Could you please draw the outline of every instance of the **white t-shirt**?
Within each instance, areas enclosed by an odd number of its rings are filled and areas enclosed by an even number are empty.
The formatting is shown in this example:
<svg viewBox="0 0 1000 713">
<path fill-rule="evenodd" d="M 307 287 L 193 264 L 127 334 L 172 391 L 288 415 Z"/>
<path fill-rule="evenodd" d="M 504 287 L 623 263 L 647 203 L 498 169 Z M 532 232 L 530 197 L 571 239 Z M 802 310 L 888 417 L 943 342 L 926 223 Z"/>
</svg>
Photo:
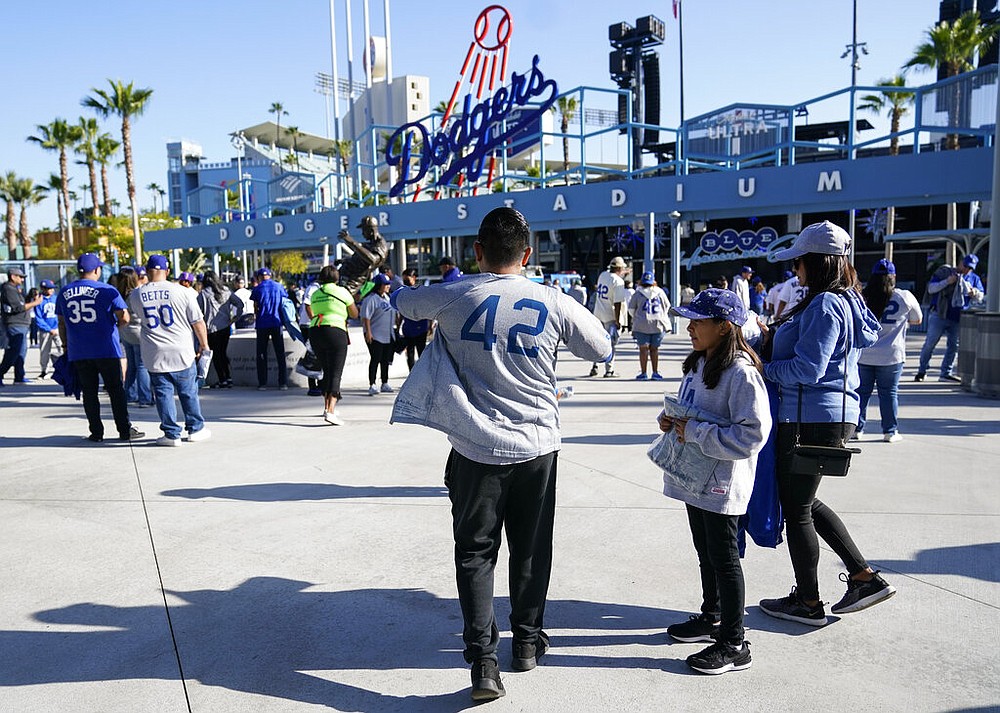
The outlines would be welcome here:
<svg viewBox="0 0 1000 713">
<path fill-rule="evenodd" d="M 372 340 L 385 344 L 392 342 L 392 333 L 395 321 L 395 312 L 390 303 L 388 295 L 384 296 L 379 295 L 373 289 L 363 300 L 360 307 L 360 317 L 371 321 Z"/>
<path fill-rule="evenodd" d="M 896 288 L 880 319 L 882 329 L 875 344 L 861 351 L 859 363 L 870 366 L 886 366 L 905 362 L 905 340 L 909 322 L 922 320 L 922 312 L 919 303 L 911 292 Z"/>
<path fill-rule="evenodd" d="M 150 372 L 169 373 L 181 371 L 193 365 L 195 361 L 194 339 L 192 325 L 203 320 L 203 314 L 197 303 L 197 292 L 173 282 L 161 281 L 147 283 L 134 290 L 130 295 L 129 304 L 132 310 L 141 316 L 140 347 L 143 362 Z"/>
<path fill-rule="evenodd" d="M 618 275 L 606 270 L 599 275 L 594 292 L 595 296 L 594 315 L 603 323 L 616 322 L 614 304 L 621 303 L 627 304 L 628 300 L 623 278 Z"/>
<path fill-rule="evenodd" d="M 782 301 L 786 303 L 781 313 L 782 315 L 786 314 L 800 302 L 804 299 L 808 291 L 807 287 L 800 284 L 797 276 L 793 276 L 783 284 L 779 299 L 779 303 Z"/>
<path fill-rule="evenodd" d="M 733 290 L 740 298 L 744 305 L 745 309 L 750 310 L 750 292 L 749 283 L 741 274 L 734 276 L 733 285 Z"/>
<path fill-rule="evenodd" d="M 777 283 L 768 291 L 765 300 L 765 306 L 770 309 L 772 315 L 775 312 L 782 292 L 784 287 L 784 283 Z"/>
</svg>

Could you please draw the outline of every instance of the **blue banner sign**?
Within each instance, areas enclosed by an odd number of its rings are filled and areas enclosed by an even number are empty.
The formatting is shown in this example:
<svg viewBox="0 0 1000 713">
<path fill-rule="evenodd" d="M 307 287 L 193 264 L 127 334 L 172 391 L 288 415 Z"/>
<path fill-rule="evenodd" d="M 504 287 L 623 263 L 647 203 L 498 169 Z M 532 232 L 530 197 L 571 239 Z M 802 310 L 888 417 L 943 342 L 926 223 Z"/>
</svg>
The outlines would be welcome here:
<svg viewBox="0 0 1000 713">
<path fill-rule="evenodd" d="M 723 160 L 764 153 L 774 150 L 778 145 L 786 141 L 791 125 L 791 110 L 785 107 L 732 106 L 715 113 L 697 117 L 685 123 L 684 129 L 688 157 L 704 160 Z"/>
<path fill-rule="evenodd" d="M 701 236 L 699 245 L 691 256 L 682 260 L 682 264 L 689 268 L 700 264 L 767 257 L 778 237 L 778 232 L 768 226 L 755 231 L 749 230 L 738 231 L 733 229 L 726 229 L 719 232 L 710 231 Z"/>
<path fill-rule="evenodd" d="M 436 166 L 443 169 L 435 185 L 447 186 L 463 171 L 466 183 L 473 183 L 481 177 L 488 158 L 508 140 L 520 135 L 554 105 L 558 94 L 556 82 L 546 78 L 538 66 L 539 57 L 535 54 L 530 72 L 524 74 L 512 73 L 510 85 L 500 87 L 492 96 L 473 106 L 471 93 L 466 95 L 460 115 L 449 125 L 431 135 L 421 122 L 412 122 L 399 127 L 388 140 L 385 152 L 386 163 L 398 169 L 398 179 L 390 190 L 390 196 L 398 196 L 406 185 L 416 184 L 425 178 L 429 170 Z M 516 118 L 512 116 L 515 109 L 521 109 Z"/>
</svg>

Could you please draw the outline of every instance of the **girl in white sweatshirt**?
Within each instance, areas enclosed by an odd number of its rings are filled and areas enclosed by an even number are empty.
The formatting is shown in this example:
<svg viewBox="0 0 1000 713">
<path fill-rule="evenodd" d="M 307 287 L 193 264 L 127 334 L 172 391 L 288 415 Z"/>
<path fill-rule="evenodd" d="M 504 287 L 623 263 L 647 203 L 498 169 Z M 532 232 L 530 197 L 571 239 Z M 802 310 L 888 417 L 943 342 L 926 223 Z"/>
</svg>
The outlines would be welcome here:
<svg viewBox="0 0 1000 713">
<path fill-rule="evenodd" d="M 681 403 L 713 416 L 712 421 L 671 417 L 662 412 L 658 420 L 661 430 L 672 435 L 682 444 L 693 444 L 707 457 L 717 461 L 701 492 L 692 492 L 665 473 L 664 494 L 684 502 L 700 567 L 703 598 L 701 614 L 667 629 L 674 640 L 685 642 L 713 642 L 708 648 L 687 658 L 689 666 L 708 675 L 751 667 L 751 656 L 744 638 L 743 618 L 745 587 L 737 545 L 737 521 L 746 512 L 753 487 L 757 456 L 766 441 L 771 425 L 770 411 L 759 359 L 744 339 L 741 329 L 749 315 L 738 295 L 727 290 L 712 288 L 700 292 L 689 305 L 671 309 L 671 313 L 690 319 L 687 329 L 694 349 L 682 365 L 683 377 L 678 397 Z"/>
</svg>

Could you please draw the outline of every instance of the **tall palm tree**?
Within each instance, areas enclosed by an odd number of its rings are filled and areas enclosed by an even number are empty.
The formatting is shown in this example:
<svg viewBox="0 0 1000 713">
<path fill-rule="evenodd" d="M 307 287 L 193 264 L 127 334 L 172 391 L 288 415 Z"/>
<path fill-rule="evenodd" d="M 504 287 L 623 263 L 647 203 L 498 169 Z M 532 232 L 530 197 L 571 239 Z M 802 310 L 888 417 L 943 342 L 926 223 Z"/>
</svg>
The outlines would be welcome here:
<svg viewBox="0 0 1000 713">
<path fill-rule="evenodd" d="M 563 135 L 563 171 L 568 173 L 569 167 L 569 139 L 568 135 L 569 125 L 577 111 L 577 101 L 576 97 L 562 96 L 557 98 L 557 106 L 561 119 L 560 130 Z M 568 185 L 569 179 L 567 174 L 565 181 Z"/>
<path fill-rule="evenodd" d="M 56 174 L 50 174 L 47 183 L 43 185 L 43 190 L 47 193 L 52 193 L 56 199 L 58 215 L 60 235 L 64 238 L 66 213 L 64 209 L 64 205 L 60 197 L 61 193 L 62 182 L 60 176 Z"/>
<path fill-rule="evenodd" d="M 109 134 L 105 133 L 98 137 L 96 143 L 96 161 L 101 165 L 102 203 L 104 216 L 112 216 L 112 209 L 108 184 L 107 166 L 122 145 Z"/>
<path fill-rule="evenodd" d="M 44 149 L 59 152 L 59 159 L 61 186 L 61 193 L 67 218 L 66 224 L 67 228 L 64 245 L 66 254 L 71 260 L 74 256 L 73 233 L 72 228 L 73 212 L 69 208 L 69 185 L 67 150 L 74 148 L 81 138 L 82 131 L 79 126 L 69 124 L 66 120 L 59 118 L 47 125 L 37 125 L 38 136 L 27 137 L 29 141 L 36 142 Z"/>
<path fill-rule="evenodd" d="M 24 178 L 15 182 L 11 197 L 18 203 L 20 210 L 19 233 L 23 259 L 29 259 L 33 256 L 27 218 L 27 208 L 37 204 L 45 198 L 45 190 L 41 185 L 36 185 L 31 178 Z"/>
<path fill-rule="evenodd" d="M 153 92 L 152 88 L 135 88 L 133 83 L 108 79 L 109 90 L 93 88 L 94 96 L 85 97 L 82 101 L 82 105 L 93 109 L 106 118 L 112 114 L 121 118 L 122 145 L 124 152 L 127 185 L 131 211 L 135 250 L 135 259 L 138 263 L 142 258 L 142 243 L 139 225 L 131 141 L 131 118 L 140 116 L 145 110 Z"/>
<path fill-rule="evenodd" d="M 4 200 L 6 204 L 6 221 L 4 234 L 8 249 L 8 258 L 13 259 L 15 255 L 17 241 L 16 224 L 16 201 L 12 194 L 15 189 L 15 185 L 18 180 L 16 173 L 12 171 L 8 171 L 4 176 L 0 176 L 0 199 Z"/>
<path fill-rule="evenodd" d="M 298 136 L 302 135 L 301 130 L 296 126 L 288 126 L 284 132 L 292 139 L 293 146 L 292 151 L 297 155 L 298 152 L 297 147 L 297 140 Z"/>
<path fill-rule="evenodd" d="M 276 149 L 280 153 L 280 148 L 278 148 L 278 142 L 281 136 L 281 115 L 288 115 L 288 113 L 284 108 L 282 102 L 272 102 L 269 112 L 275 114 L 275 118 L 277 126 L 275 143 Z"/>
<path fill-rule="evenodd" d="M 860 99 L 859 110 L 868 111 L 878 114 L 886 112 L 891 122 L 890 130 L 892 134 L 898 133 L 900 128 L 900 120 L 908 111 L 909 106 L 913 104 L 915 96 L 914 92 L 891 90 L 873 94 L 864 95 Z M 880 79 L 875 86 L 897 88 L 906 86 L 904 77 L 898 74 L 889 79 Z M 890 155 L 899 155 L 899 141 L 897 136 L 893 136 L 890 140 Z"/>
<path fill-rule="evenodd" d="M 973 10 L 965 13 L 952 22 L 943 21 L 926 31 L 926 41 L 916 48 L 913 56 L 904 66 L 904 70 L 909 68 L 940 69 L 946 78 L 956 76 L 972 69 L 975 56 L 987 50 L 1000 31 L 1000 24 L 983 25 L 977 11 Z M 960 84 L 956 83 L 949 88 L 951 95 L 949 103 L 949 125 L 956 126 L 962 98 Z M 948 149 L 959 149 L 958 134 L 948 134 L 946 145 Z"/>
<path fill-rule="evenodd" d="M 96 144 L 99 134 L 99 128 L 97 120 L 93 118 L 80 117 L 78 122 L 81 132 L 81 138 L 74 150 L 83 157 L 83 161 L 77 162 L 87 166 L 89 174 L 89 186 L 93 207 L 93 216 L 95 223 L 98 215 L 98 198 L 96 168 L 97 148 Z"/>
<path fill-rule="evenodd" d="M 147 185 L 145 188 L 153 193 L 154 212 L 160 212 L 158 208 L 157 199 L 160 195 L 161 197 L 164 193 L 163 189 L 156 183 L 154 182 Z"/>
</svg>

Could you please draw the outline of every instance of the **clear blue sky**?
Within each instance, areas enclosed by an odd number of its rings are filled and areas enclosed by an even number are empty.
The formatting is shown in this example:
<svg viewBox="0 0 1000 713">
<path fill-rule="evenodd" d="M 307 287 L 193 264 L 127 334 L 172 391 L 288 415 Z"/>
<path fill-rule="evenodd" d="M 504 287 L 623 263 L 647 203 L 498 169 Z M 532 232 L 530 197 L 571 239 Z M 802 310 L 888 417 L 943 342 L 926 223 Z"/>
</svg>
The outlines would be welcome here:
<svg viewBox="0 0 1000 713">
<path fill-rule="evenodd" d="M 37 124 L 89 114 L 79 101 L 108 78 L 121 78 L 155 90 L 146 113 L 132 124 L 140 207 L 151 207 L 153 197 L 144 187 L 153 181 L 166 188 L 166 142 L 184 137 L 202 145 L 209 160 L 226 160 L 232 155 L 227 133 L 270 119 L 270 103 L 281 100 L 290 115 L 281 122 L 314 134 L 325 134 L 324 98 L 313 90 L 316 71 L 330 72 L 329 3 L 325 0 L 210 2 L 191 0 L 87 3 L 53 0 L 11 3 L 5 10 L 5 37 L 0 46 L 0 65 L 6 69 L 0 124 L 0 171 L 12 170 L 43 184 L 58 167 L 57 156 L 25 141 Z M 685 113 L 689 117 L 737 102 L 792 104 L 850 85 L 850 66 L 840 55 L 851 40 L 852 0 L 684 0 Z M 563 91 L 582 85 L 613 88 L 608 72 L 608 25 L 653 13 L 667 23 L 667 41 L 661 48 L 663 125 L 678 124 L 677 26 L 669 0 L 507 0 L 514 23 L 511 69 L 524 70 L 539 53 L 543 70 Z M 491 2 L 392 0 L 393 73 L 424 75 L 431 78 L 431 105 L 447 99 L 471 38 L 474 19 Z M 862 86 L 895 74 L 938 17 L 939 0 L 858 0 L 858 38 L 869 46 L 857 79 Z M 57 224 L 55 201 L 50 198 L 28 213 L 32 231 Z M 356 79 L 361 79 L 362 0 L 353 0 Z M 336 0 L 341 75 L 347 77 L 344 0 Z M 113 195 L 127 207 L 124 170 L 110 174 Z M 372 34 L 382 35 L 383 1 L 371 0 Z M 73 187 L 88 183 L 86 167 L 72 165 Z M 908 79 L 913 86 L 934 81 L 932 75 L 915 73 Z M 119 137 L 120 124 L 108 124 L 105 129 Z M 812 116 L 813 121 L 847 118 L 843 116 Z"/>
</svg>

